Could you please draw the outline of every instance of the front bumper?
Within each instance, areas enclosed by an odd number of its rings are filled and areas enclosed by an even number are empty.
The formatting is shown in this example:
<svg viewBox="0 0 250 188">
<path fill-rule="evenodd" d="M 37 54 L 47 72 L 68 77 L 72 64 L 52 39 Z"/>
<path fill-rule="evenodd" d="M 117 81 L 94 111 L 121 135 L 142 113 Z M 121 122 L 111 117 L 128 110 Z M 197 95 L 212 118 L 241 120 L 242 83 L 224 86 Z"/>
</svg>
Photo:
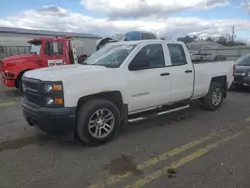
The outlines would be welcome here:
<svg viewBox="0 0 250 188">
<path fill-rule="evenodd" d="M 22 98 L 21 103 L 23 114 L 27 122 L 30 126 L 36 126 L 42 130 L 50 134 L 57 135 L 64 135 L 72 133 L 75 129 L 75 116 L 76 108 L 67 107 L 59 108 L 52 108 L 44 107 L 36 108 L 26 103 L 27 102 L 23 99 Z"/>
<path fill-rule="evenodd" d="M 2 77 L 2 80 L 1 78 L 3 85 L 5 85 L 7 87 L 14 87 L 15 85 L 15 79 L 7 79 Z"/>
<path fill-rule="evenodd" d="M 240 77 L 239 76 L 235 77 L 235 78 L 233 82 L 233 85 L 240 86 L 250 87 L 250 77 L 249 76 L 247 77 L 242 77 L 244 76 Z"/>
</svg>

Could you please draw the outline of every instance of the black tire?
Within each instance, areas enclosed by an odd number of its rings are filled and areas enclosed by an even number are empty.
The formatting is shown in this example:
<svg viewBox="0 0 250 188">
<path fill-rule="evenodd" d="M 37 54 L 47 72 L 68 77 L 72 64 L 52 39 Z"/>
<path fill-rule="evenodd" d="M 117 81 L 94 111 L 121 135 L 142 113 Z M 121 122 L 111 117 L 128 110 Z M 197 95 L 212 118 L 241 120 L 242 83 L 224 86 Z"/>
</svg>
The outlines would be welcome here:
<svg viewBox="0 0 250 188">
<path fill-rule="evenodd" d="M 77 134 L 80 139 L 88 145 L 91 146 L 95 146 L 104 144 L 112 139 L 116 136 L 117 136 L 120 131 L 121 125 L 121 118 L 120 113 L 116 105 L 109 101 L 104 99 L 92 99 L 81 106 L 77 114 L 76 131 Z M 99 109 L 106 109 L 110 111 L 114 116 L 114 125 L 113 129 L 106 137 L 102 138 L 97 138 L 91 135 L 88 126 L 89 121 L 92 115 Z"/>
<path fill-rule="evenodd" d="M 15 85 L 16 89 L 18 89 L 20 93 L 23 93 L 22 85 L 22 81 L 21 78 L 18 78 L 16 81 Z"/>
<path fill-rule="evenodd" d="M 222 85 L 220 83 L 212 82 L 210 85 L 209 91 L 207 95 L 203 98 L 202 97 L 201 103 L 202 101 L 202 108 L 204 109 L 213 111 L 218 109 L 221 105 L 223 101 L 224 97 L 224 89 Z M 216 89 L 221 91 L 221 99 L 217 105 L 214 104 L 213 101 L 212 97 L 213 93 Z"/>
</svg>

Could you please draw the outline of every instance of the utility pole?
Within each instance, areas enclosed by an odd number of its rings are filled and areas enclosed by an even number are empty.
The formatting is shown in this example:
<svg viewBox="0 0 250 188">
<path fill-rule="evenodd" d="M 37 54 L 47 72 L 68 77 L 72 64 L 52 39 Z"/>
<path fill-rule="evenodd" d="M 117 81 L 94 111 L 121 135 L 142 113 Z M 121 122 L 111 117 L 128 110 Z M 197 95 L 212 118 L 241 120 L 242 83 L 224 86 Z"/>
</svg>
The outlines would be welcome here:
<svg viewBox="0 0 250 188">
<path fill-rule="evenodd" d="M 232 30 L 232 45 L 234 41 L 235 30 L 235 27 L 233 25 Z"/>
</svg>

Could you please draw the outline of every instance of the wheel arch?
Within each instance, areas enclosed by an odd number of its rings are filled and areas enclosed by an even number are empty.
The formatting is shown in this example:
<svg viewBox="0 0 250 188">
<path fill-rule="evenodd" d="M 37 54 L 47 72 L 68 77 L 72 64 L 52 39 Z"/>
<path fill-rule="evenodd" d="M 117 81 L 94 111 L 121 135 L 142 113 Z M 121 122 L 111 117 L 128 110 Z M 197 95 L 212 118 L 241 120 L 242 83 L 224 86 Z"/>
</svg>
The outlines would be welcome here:
<svg viewBox="0 0 250 188">
<path fill-rule="evenodd" d="M 223 86 L 224 90 L 224 98 L 228 97 L 227 96 L 228 85 L 227 82 L 227 76 L 226 75 L 214 77 L 211 79 L 211 81 L 210 85 L 212 82 L 219 83 Z"/>
<path fill-rule="evenodd" d="M 76 113 L 77 114 L 81 106 L 87 102 L 88 101 L 94 99 L 104 99 L 109 101 L 115 104 L 119 110 L 121 115 L 121 119 L 124 120 L 126 120 L 127 119 L 128 109 L 126 104 L 124 104 L 122 95 L 120 91 L 104 91 L 106 92 L 101 92 L 85 96 L 82 97 L 78 99 Z"/>
<path fill-rule="evenodd" d="M 24 73 L 33 69 L 24 69 L 26 70 L 22 70 L 21 73 L 20 71 L 15 80 L 15 86 L 16 84 L 16 87 Z"/>
</svg>

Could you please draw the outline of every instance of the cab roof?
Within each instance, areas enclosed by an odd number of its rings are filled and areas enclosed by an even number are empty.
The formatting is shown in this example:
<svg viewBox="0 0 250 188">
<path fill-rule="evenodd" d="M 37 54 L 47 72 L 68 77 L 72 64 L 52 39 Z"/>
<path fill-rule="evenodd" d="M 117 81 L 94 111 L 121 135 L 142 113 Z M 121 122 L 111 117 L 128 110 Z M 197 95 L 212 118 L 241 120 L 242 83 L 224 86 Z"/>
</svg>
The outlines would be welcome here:
<svg viewBox="0 0 250 188">
<path fill-rule="evenodd" d="M 146 40 L 130 41 L 125 41 L 110 43 L 107 44 L 112 45 L 132 45 L 145 44 L 149 44 L 155 42 L 165 43 L 170 44 L 181 44 L 183 45 L 184 43 L 180 41 L 171 41 L 167 40 L 153 39 L 149 39 L 151 40 Z"/>
</svg>

